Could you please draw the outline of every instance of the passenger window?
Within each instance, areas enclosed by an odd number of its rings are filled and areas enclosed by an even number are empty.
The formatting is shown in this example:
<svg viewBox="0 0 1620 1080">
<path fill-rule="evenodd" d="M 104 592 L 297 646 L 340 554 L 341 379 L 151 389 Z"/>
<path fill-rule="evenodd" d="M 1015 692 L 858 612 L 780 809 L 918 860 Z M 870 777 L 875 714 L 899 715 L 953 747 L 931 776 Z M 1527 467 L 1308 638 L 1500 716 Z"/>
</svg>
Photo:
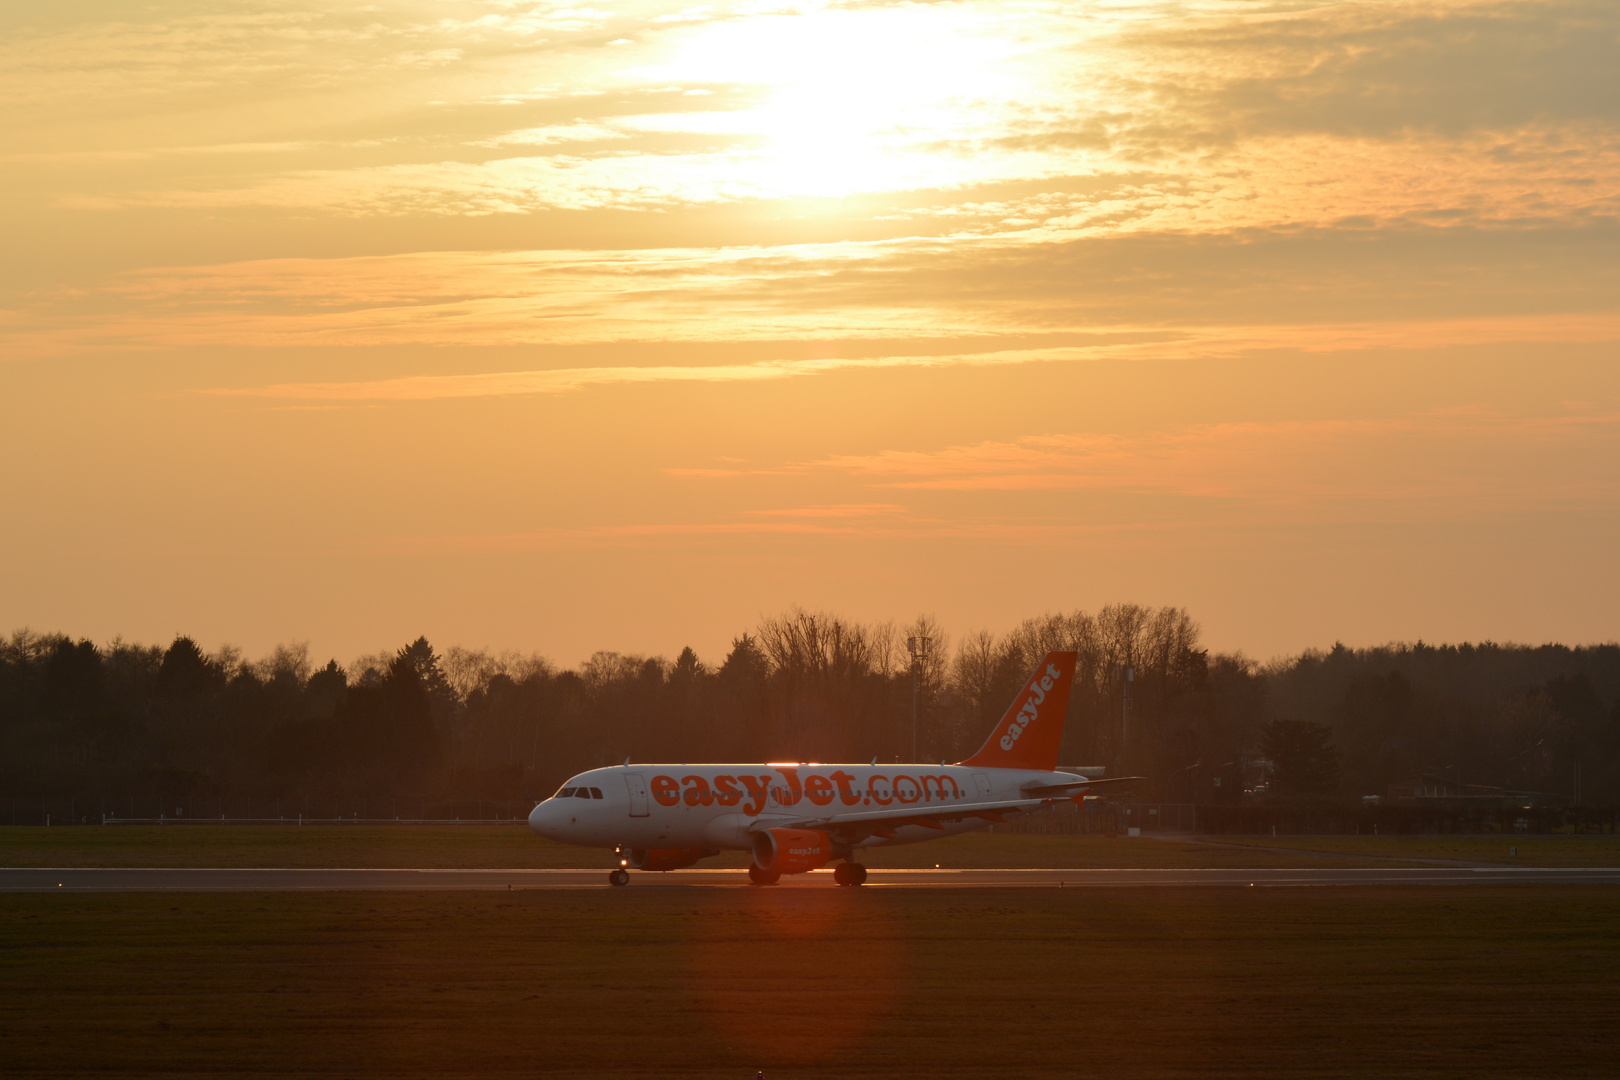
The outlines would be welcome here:
<svg viewBox="0 0 1620 1080">
<path fill-rule="evenodd" d="M 588 799 L 591 797 L 590 790 L 585 787 L 580 787 L 575 790 L 575 797 Z"/>
<path fill-rule="evenodd" d="M 604 797 L 600 789 L 592 786 L 589 790 L 591 798 L 596 799 L 601 799 Z"/>
<path fill-rule="evenodd" d="M 560 789 L 555 798 L 564 798 L 571 797 L 575 794 L 575 789 L 571 787 L 567 787 Z"/>
</svg>

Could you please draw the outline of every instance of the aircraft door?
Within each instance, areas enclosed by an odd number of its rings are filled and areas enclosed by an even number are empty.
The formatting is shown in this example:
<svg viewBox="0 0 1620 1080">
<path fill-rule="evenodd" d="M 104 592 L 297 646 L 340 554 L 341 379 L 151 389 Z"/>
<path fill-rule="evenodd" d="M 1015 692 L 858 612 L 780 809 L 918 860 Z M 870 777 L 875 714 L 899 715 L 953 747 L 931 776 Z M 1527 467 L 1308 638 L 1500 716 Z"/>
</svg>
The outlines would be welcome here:
<svg viewBox="0 0 1620 1080">
<path fill-rule="evenodd" d="M 987 775 L 982 773 L 974 773 L 973 776 L 977 787 L 978 793 L 981 797 L 989 797 L 992 793 L 992 788 L 991 783 Z"/>
<path fill-rule="evenodd" d="M 640 773 L 626 773 L 624 775 L 629 795 L 629 815 L 633 817 L 649 817 L 648 794 L 644 776 Z"/>
</svg>

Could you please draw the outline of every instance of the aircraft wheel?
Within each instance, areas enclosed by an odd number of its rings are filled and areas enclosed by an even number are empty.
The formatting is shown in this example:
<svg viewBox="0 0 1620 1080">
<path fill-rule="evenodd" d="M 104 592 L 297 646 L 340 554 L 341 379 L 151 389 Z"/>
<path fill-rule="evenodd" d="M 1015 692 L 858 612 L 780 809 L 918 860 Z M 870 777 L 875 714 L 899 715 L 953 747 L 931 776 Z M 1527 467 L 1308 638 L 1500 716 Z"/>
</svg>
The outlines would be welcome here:
<svg viewBox="0 0 1620 1080">
<path fill-rule="evenodd" d="M 849 872 L 850 867 L 850 863 L 840 863 L 835 867 L 834 874 L 835 882 L 840 886 L 847 886 L 851 884 Z"/>
<path fill-rule="evenodd" d="M 748 872 L 752 883 L 756 885 L 771 885 L 777 882 L 780 875 L 766 871 L 755 865 L 751 865 Z"/>
<path fill-rule="evenodd" d="M 856 886 L 863 885 L 867 878 L 867 871 L 864 865 L 856 863 L 848 864 L 851 871 L 850 876 L 851 884 Z"/>
<path fill-rule="evenodd" d="M 609 876 L 609 881 L 611 885 L 618 887 L 626 886 L 629 881 L 629 873 L 625 870 L 621 868 L 612 871 Z"/>
</svg>

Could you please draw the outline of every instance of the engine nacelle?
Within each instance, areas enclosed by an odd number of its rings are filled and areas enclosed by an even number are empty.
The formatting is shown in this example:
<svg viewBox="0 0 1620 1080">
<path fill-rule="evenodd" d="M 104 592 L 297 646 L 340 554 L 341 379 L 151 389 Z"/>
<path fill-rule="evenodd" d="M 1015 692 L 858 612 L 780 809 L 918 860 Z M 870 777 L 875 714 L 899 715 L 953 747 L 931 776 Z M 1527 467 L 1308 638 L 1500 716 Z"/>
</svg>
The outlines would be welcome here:
<svg viewBox="0 0 1620 1080">
<path fill-rule="evenodd" d="M 832 842 L 826 833 L 812 830 L 778 829 L 765 830 L 755 835 L 753 842 L 753 860 L 760 869 L 770 874 L 796 874 L 818 869 L 834 857 Z"/>
<path fill-rule="evenodd" d="M 626 854 L 629 865 L 638 870 L 667 872 L 689 866 L 703 858 L 715 855 L 718 851 L 703 849 L 647 849 L 631 848 Z"/>
</svg>

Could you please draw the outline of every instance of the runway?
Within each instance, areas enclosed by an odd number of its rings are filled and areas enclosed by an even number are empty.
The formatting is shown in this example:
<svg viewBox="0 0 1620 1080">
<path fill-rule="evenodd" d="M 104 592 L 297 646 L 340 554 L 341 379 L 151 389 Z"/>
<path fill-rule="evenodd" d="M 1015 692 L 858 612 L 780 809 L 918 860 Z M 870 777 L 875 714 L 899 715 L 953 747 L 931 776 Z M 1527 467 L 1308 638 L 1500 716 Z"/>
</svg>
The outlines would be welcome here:
<svg viewBox="0 0 1620 1080">
<path fill-rule="evenodd" d="M 1620 884 L 1620 868 L 1418 867 L 1400 868 L 1136 869 L 948 869 L 872 870 L 865 888 L 952 888 L 1291 887 L 1542 884 Z M 0 892 L 313 892 L 336 891 L 447 891 L 609 889 L 606 870 L 262 869 L 0 868 Z M 745 871 L 689 869 L 665 873 L 634 873 L 628 888 L 750 888 Z M 776 889 L 837 888 L 828 870 L 784 878 Z"/>
</svg>

